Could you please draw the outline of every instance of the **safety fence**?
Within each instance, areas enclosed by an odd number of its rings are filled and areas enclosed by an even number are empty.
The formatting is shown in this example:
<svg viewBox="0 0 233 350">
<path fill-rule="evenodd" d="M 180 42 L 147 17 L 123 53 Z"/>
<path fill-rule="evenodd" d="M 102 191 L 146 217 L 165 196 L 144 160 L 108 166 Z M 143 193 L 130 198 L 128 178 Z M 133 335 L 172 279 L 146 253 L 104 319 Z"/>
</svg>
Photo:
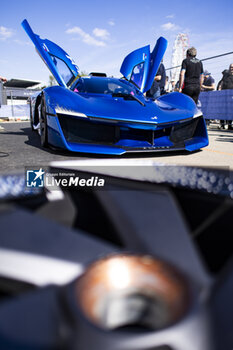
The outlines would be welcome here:
<svg viewBox="0 0 233 350">
<path fill-rule="evenodd" d="M 24 88 L 4 87 L 1 83 L 0 85 L 0 100 L 1 104 L 5 105 L 10 103 L 12 104 L 16 102 L 16 100 L 18 105 L 19 103 L 19 101 L 26 101 L 32 96 L 36 94 L 39 90 Z"/>
<path fill-rule="evenodd" d="M 206 92 L 201 92 L 199 96 L 199 99 L 201 103 L 201 109 L 205 118 L 208 119 L 216 119 L 229 120 L 233 120 L 233 89 L 231 90 L 212 91 Z"/>
<path fill-rule="evenodd" d="M 0 109 L 0 119 L 7 120 L 29 120 L 30 116 L 30 109 L 28 104 L 23 104 L 25 105 L 2 105 Z"/>
</svg>

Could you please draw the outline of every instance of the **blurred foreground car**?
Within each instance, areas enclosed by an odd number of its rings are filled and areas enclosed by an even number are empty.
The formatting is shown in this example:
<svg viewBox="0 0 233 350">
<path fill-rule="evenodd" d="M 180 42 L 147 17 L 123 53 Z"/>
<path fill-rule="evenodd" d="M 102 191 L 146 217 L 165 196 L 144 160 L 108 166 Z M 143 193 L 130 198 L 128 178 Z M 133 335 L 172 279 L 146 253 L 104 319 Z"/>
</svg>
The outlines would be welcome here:
<svg viewBox="0 0 233 350">
<path fill-rule="evenodd" d="M 22 26 L 34 44 L 37 51 L 50 70 L 59 85 L 46 88 L 37 96 L 31 100 L 31 128 L 39 131 L 41 139 L 41 144 L 45 147 L 49 145 L 76 152 L 82 152 L 100 154 L 120 155 L 127 152 L 164 151 L 175 151 L 180 150 L 195 151 L 208 145 L 208 139 L 205 122 L 202 115 L 191 98 L 178 92 L 162 96 L 155 101 L 146 98 L 143 94 L 150 89 L 167 46 L 167 41 L 163 37 L 159 38 L 152 52 L 149 45 L 133 51 L 124 59 L 120 71 L 123 76 L 121 79 L 105 77 L 100 74 L 93 74 L 87 77 L 80 77 L 77 66 L 68 54 L 54 43 L 46 39 L 42 39 L 34 33 L 26 20 L 23 20 Z"/>
<path fill-rule="evenodd" d="M 79 180 L 72 185 L 51 190 L 48 186 L 35 188 L 25 188 L 25 175 L 0 177 L 0 296 L 0 343 L 2 349 L 12 349 L 153 350 L 231 350 L 233 342 L 233 251 L 230 230 L 233 212 L 233 188 L 232 173 L 222 169 L 214 169 L 165 166 L 146 161 L 142 163 L 116 160 L 94 161 L 54 163 L 49 171 L 55 175 L 58 183 L 73 176 Z M 104 186 L 79 186 L 77 182 L 93 180 L 104 179 Z"/>
</svg>

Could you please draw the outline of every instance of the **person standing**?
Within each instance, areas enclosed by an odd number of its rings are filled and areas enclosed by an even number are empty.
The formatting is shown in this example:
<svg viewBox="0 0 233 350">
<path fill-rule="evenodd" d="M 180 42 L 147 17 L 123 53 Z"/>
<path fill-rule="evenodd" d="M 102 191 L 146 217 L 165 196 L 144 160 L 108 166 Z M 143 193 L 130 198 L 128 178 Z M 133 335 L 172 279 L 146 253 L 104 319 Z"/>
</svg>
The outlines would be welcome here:
<svg viewBox="0 0 233 350">
<path fill-rule="evenodd" d="M 222 79 L 218 82 L 217 86 L 217 90 L 221 90 L 222 88 L 222 84 L 224 75 L 228 72 L 228 69 L 226 69 L 222 71 Z M 225 125 L 227 124 L 227 121 L 222 119 L 220 119 L 220 124 L 219 128 L 221 129 L 225 129 Z"/>
<path fill-rule="evenodd" d="M 201 87 L 201 90 L 204 91 L 213 91 L 215 88 L 215 81 L 211 75 L 211 73 L 209 73 L 206 69 L 204 72 L 204 78 L 203 83 Z"/>
<path fill-rule="evenodd" d="M 181 92 L 189 96 L 194 100 L 196 104 L 198 103 L 198 99 L 201 89 L 201 87 L 203 83 L 203 66 L 201 61 L 196 58 L 197 52 L 197 50 L 193 47 L 192 47 L 187 50 L 186 55 L 186 59 L 183 60 L 181 68 L 179 84 L 179 92 Z"/>
<path fill-rule="evenodd" d="M 211 73 L 209 73 L 206 69 L 204 72 L 204 78 L 203 83 L 201 87 L 201 91 L 210 92 L 208 91 L 213 91 L 215 88 L 215 81 L 211 75 Z M 210 123 L 210 119 L 205 118 L 206 123 L 207 127 Z"/>
<path fill-rule="evenodd" d="M 233 63 L 229 65 L 229 70 L 224 73 L 226 74 L 223 74 L 222 83 L 221 81 L 220 90 L 222 90 L 233 89 Z M 233 120 L 227 120 L 226 122 L 228 126 L 228 130 L 233 130 L 232 121 Z M 222 124 L 221 125 L 222 127 Z"/>
<path fill-rule="evenodd" d="M 222 88 L 222 84 L 224 75 L 227 73 L 228 73 L 228 69 L 226 69 L 222 71 L 222 79 L 218 82 L 217 86 L 217 90 L 221 90 Z"/>
<path fill-rule="evenodd" d="M 163 64 L 164 63 L 161 63 L 158 70 L 151 87 L 146 93 L 146 96 L 153 99 L 154 100 L 158 98 L 160 96 L 164 89 L 166 77 L 165 68 Z"/>
<path fill-rule="evenodd" d="M 160 70 L 160 72 L 161 78 L 159 82 L 160 90 L 160 95 L 162 95 L 166 93 L 165 89 L 166 79 L 166 73 L 164 64 L 163 63 L 163 59 L 162 61 L 159 68 Z"/>
<path fill-rule="evenodd" d="M 221 90 L 232 89 L 233 89 L 233 62 L 231 65 L 230 63 L 229 69 L 223 76 L 222 80 L 221 89 Z"/>
</svg>

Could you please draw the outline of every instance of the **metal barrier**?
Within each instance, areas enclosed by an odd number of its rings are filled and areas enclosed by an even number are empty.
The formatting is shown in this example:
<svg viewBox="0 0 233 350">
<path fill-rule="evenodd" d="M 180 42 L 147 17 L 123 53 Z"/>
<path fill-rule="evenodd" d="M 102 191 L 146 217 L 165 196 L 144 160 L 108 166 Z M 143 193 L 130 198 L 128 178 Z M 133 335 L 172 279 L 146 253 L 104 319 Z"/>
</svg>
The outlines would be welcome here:
<svg viewBox="0 0 233 350">
<path fill-rule="evenodd" d="M 199 99 L 201 103 L 201 109 L 205 118 L 208 119 L 231 120 L 233 120 L 233 89 L 231 90 L 212 91 L 206 92 L 201 92 L 199 96 Z"/>
<path fill-rule="evenodd" d="M 35 94 L 37 90 L 30 89 L 18 88 L 14 88 L 10 87 L 12 88 L 4 88 L 4 92 L 7 99 L 8 100 L 26 100 L 30 97 Z"/>
<path fill-rule="evenodd" d="M 29 120 L 30 116 L 30 112 L 28 103 L 23 105 L 2 105 L 0 109 L 0 119 L 11 120 Z"/>
<path fill-rule="evenodd" d="M 0 106 L 1 104 L 0 113 L 0 119 L 11 120 L 29 120 L 29 116 L 30 112 L 29 109 L 29 105 L 25 103 L 27 101 L 29 97 L 33 96 L 34 94 L 38 92 L 38 90 L 19 88 L 7 88 L 2 85 L 4 84 L 0 84 Z"/>
</svg>

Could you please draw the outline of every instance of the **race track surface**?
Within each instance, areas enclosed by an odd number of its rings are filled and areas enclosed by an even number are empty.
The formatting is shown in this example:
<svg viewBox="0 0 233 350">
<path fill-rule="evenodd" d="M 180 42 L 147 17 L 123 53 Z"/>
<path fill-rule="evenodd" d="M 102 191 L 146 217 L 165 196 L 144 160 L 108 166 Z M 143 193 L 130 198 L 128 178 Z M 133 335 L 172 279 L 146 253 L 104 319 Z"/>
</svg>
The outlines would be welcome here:
<svg viewBox="0 0 233 350">
<path fill-rule="evenodd" d="M 40 144 L 40 139 L 37 133 L 31 131 L 29 122 L 4 122 L 0 124 L 0 173 L 16 173 L 23 172 L 25 167 L 46 166 L 52 161 L 57 160 L 81 159 L 107 158 L 103 156 L 99 156 L 83 154 L 77 154 L 51 149 L 43 149 Z M 195 153 L 188 153 L 184 152 L 180 153 L 142 153 L 123 156 L 123 158 L 141 158 L 152 159 L 160 163 L 193 166 L 224 167 L 229 167 L 233 170 L 233 131 L 225 130 L 219 130 L 217 124 L 211 124 L 208 129 L 210 142 L 209 146 Z"/>
</svg>

